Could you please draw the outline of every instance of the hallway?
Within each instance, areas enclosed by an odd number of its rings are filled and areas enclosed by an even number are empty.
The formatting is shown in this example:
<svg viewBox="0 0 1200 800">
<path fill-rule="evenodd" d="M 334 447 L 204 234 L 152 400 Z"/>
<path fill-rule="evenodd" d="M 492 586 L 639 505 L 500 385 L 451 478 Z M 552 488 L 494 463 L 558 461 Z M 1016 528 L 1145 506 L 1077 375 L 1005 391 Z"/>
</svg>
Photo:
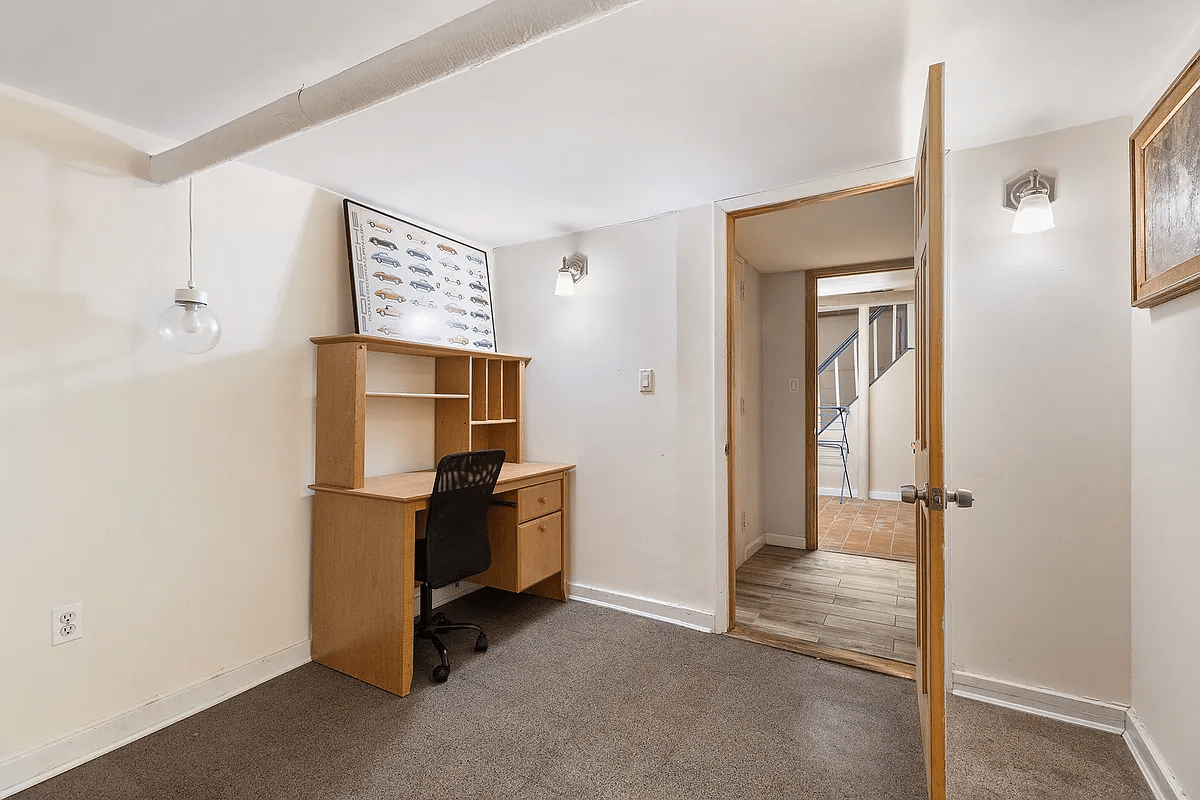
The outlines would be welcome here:
<svg viewBox="0 0 1200 800">
<path fill-rule="evenodd" d="M 736 598 L 737 626 L 910 664 L 915 663 L 915 564 L 822 550 L 808 551 L 767 545 L 738 568 L 736 578 Z"/>
</svg>

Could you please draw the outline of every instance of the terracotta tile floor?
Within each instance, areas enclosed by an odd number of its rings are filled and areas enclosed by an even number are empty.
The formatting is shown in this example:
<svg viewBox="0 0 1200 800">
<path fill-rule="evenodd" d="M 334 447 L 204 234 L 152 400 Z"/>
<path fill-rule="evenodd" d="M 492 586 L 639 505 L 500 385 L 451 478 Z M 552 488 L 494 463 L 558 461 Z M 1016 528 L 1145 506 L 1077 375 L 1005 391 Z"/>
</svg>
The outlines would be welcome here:
<svg viewBox="0 0 1200 800">
<path fill-rule="evenodd" d="M 819 549 L 867 555 L 914 562 L 916 552 L 914 507 L 894 501 L 847 498 L 841 505 L 836 496 L 818 496 L 818 523 Z"/>
</svg>

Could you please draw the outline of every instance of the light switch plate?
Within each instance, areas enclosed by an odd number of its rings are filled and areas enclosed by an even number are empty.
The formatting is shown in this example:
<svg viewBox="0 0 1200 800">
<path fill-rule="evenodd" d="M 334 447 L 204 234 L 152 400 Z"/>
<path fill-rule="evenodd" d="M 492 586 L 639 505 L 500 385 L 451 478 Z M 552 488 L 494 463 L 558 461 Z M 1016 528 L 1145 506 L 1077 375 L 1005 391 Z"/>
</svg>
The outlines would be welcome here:
<svg viewBox="0 0 1200 800">
<path fill-rule="evenodd" d="M 654 373 L 653 369 L 639 369 L 640 393 L 654 393 Z"/>
<path fill-rule="evenodd" d="M 800 389 L 798 377 L 794 377 L 789 379 L 789 393 L 799 393 Z"/>
</svg>

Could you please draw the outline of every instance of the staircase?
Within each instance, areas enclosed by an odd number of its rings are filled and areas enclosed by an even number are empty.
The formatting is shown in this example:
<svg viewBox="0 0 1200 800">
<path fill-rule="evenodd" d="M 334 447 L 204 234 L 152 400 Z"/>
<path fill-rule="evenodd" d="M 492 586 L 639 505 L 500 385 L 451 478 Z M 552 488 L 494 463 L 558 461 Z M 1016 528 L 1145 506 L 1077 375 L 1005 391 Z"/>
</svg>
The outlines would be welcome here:
<svg viewBox="0 0 1200 800">
<path fill-rule="evenodd" d="M 860 330 L 855 330 L 818 366 L 818 429 L 819 435 L 832 425 L 836 425 L 848 415 L 850 408 L 859 395 L 858 380 L 860 350 L 859 346 Z M 867 349 L 869 383 L 873 384 L 910 348 L 908 306 L 901 304 L 872 307 L 869 317 Z M 846 409 L 840 414 L 836 409 Z"/>
<path fill-rule="evenodd" d="M 855 329 L 818 367 L 817 445 L 821 448 L 837 451 L 842 463 L 842 476 L 839 503 L 843 501 L 846 494 L 853 494 L 849 471 L 850 446 L 847 427 L 851 408 L 858 396 L 859 349 L 860 329 Z M 870 308 L 866 351 L 869 384 L 873 384 L 910 348 L 908 332 L 908 305 L 885 305 Z"/>
</svg>

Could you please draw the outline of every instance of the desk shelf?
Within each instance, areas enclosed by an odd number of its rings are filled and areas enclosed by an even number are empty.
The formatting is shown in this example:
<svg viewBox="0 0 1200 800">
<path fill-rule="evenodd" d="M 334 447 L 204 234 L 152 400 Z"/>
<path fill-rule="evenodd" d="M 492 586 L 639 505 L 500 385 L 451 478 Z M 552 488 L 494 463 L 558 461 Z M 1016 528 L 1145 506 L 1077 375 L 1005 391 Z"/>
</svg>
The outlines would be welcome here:
<svg viewBox="0 0 1200 800">
<path fill-rule="evenodd" d="M 446 347 L 406 343 L 372 336 L 350 335 L 312 338 L 317 347 L 316 458 L 316 484 L 351 489 L 364 487 L 366 398 L 434 400 L 434 453 L 437 460 L 450 453 L 486 449 L 504 449 L 507 463 L 524 463 L 524 374 L 529 357 L 498 354 L 483 354 Z M 435 373 L 434 392 L 367 392 L 367 352 L 434 359 Z"/>
<path fill-rule="evenodd" d="M 430 399 L 471 399 L 469 394 L 416 393 L 394 392 L 366 392 L 365 397 L 386 398 Z"/>
</svg>

